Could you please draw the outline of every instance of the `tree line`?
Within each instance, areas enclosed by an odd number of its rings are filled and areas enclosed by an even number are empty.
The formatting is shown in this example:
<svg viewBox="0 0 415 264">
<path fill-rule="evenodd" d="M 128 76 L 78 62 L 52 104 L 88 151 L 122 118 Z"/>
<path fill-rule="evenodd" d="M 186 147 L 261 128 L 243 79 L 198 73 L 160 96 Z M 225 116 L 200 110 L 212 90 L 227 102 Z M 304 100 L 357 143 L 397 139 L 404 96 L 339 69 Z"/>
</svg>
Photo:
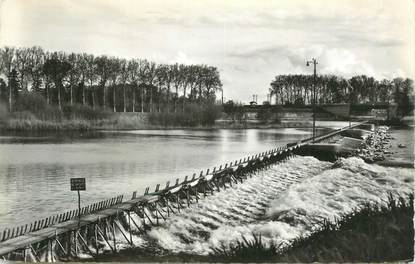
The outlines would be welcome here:
<svg viewBox="0 0 415 264">
<path fill-rule="evenodd" d="M 346 103 L 357 104 L 380 103 L 396 103 L 402 112 L 409 111 L 413 103 L 413 80 L 408 78 L 400 78 L 377 80 L 375 78 L 364 75 L 354 76 L 348 79 L 339 76 L 329 75 L 320 75 L 315 78 L 316 90 L 316 102 L 320 104 L 329 103 Z M 313 75 L 305 75 L 299 74 L 297 75 L 277 75 L 270 85 L 270 94 L 275 97 L 276 104 L 286 105 L 295 104 L 295 105 L 312 104 L 313 100 L 313 87 L 314 79 Z"/>
<path fill-rule="evenodd" d="M 160 64 L 144 59 L 125 59 L 103 55 L 95 56 L 91 54 L 81 53 L 50 52 L 38 47 L 22 48 L 4 47 L 0 49 L 0 74 L 4 78 L 0 78 L 0 99 L 8 104 L 9 111 L 13 111 L 14 105 L 22 93 L 33 93 L 38 94 L 45 98 L 47 104 L 54 105 L 61 109 L 63 105 L 73 105 L 78 104 L 98 108 L 110 109 L 114 112 L 173 112 L 184 111 L 186 103 L 215 103 L 215 93 L 222 88 L 219 72 L 216 67 L 205 65 Z"/>
</svg>

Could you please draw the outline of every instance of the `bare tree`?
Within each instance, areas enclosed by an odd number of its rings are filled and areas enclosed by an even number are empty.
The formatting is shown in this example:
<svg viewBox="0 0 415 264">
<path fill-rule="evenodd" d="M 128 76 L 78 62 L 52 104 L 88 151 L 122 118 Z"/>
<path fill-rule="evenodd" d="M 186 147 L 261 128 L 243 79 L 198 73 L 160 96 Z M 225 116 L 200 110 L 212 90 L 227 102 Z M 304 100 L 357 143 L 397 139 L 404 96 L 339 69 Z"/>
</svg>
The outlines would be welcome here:
<svg viewBox="0 0 415 264">
<path fill-rule="evenodd" d="M 59 109 L 62 109 L 62 99 L 61 92 L 63 84 L 62 85 L 63 80 L 69 71 L 71 67 L 71 65 L 67 62 L 59 59 L 57 54 L 55 52 L 50 59 L 46 60 L 43 66 L 44 73 L 52 79 L 57 90 L 58 98 L 58 105 Z"/>
<path fill-rule="evenodd" d="M 15 68 L 19 74 L 19 82 L 21 86 L 21 89 L 26 92 L 28 91 L 28 87 L 27 89 L 28 83 L 27 76 L 30 72 L 30 50 L 26 48 L 18 48 L 17 50 L 16 48 L 16 53 Z"/>
<path fill-rule="evenodd" d="M 103 93 L 103 99 L 102 97 L 103 105 L 102 103 L 104 110 L 106 107 L 106 84 L 109 78 L 110 72 L 111 69 L 109 60 L 107 56 L 100 56 L 96 58 L 95 57 L 96 70 L 98 82 L 99 87 L 102 89 Z"/>
<path fill-rule="evenodd" d="M 130 83 L 132 87 L 132 94 L 133 92 L 132 99 L 132 111 L 135 112 L 136 98 L 136 88 L 138 87 L 139 77 L 140 77 L 139 73 L 140 63 L 138 60 L 134 59 L 128 62 L 127 71 L 128 76 L 128 80 Z"/>
<path fill-rule="evenodd" d="M 97 74 L 95 60 L 93 55 L 90 55 L 86 54 L 83 56 L 84 70 L 85 79 L 89 84 L 88 88 L 91 92 L 92 98 L 92 106 L 94 110 L 95 108 L 95 90 L 94 86 L 96 82 L 97 78 Z M 83 105 L 85 105 L 86 96 L 85 95 L 85 88 L 83 91 Z"/>
<path fill-rule="evenodd" d="M 127 70 L 128 65 L 126 60 L 124 59 L 122 59 L 118 62 L 120 62 L 120 82 L 122 86 L 123 90 L 123 111 L 126 112 L 127 103 L 126 102 L 126 84 L 128 77 L 128 68 Z"/>
<path fill-rule="evenodd" d="M 9 89 L 9 111 L 12 112 L 12 86 L 10 82 L 10 78 L 13 68 L 14 63 L 16 59 L 16 49 L 12 47 L 5 47 L 0 50 L 1 66 L 1 70 L 9 79 L 8 83 Z"/>
<path fill-rule="evenodd" d="M 29 49 L 30 55 L 28 70 L 30 81 L 32 82 L 31 89 L 32 91 L 36 92 L 40 92 L 42 84 L 42 77 L 43 65 L 45 62 L 45 55 L 43 51 L 40 47 L 33 47 Z"/>
<path fill-rule="evenodd" d="M 112 95 L 113 101 L 113 112 L 117 112 L 116 109 L 116 92 L 117 82 L 119 81 L 120 77 L 120 68 L 121 64 L 117 58 L 111 58 L 110 61 L 110 70 L 109 79 L 111 80 L 111 84 L 113 91 Z"/>
<path fill-rule="evenodd" d="M 145 66 L 145 74 L 144 79 L 143 79 L 146 84 L 150 94 L 149 111 L 150 112 L 154 111 L 153 110 L 153 96 L 154 82 L 156 78 L 156 65 L 154 62 L 150 62 L 146 61 Z"/>
<path fill-rule="evenodd" d="M 183 71 L 184 65 L 180 64 L 180 65 L 176 63 L 177 64 L 172 65 L 171 67 L 172 79 L 172 83 L 175 89 L 174 111 L 175 112 L 177 112 L 177 104 L 179 92 L 178 91 L 182 84 L 184 80 Z"/>
<path fill-rule="evenodd" d="M 74 103 L 74 97 L 73 90 L 76 85 L 78 85 L 79 82 L 82 74 L 81 73 L 82 69 L 81 68 L 80 58 L 74 53 L 72 53 L 68 55 L 67 59 L 70 64 L 71 64 L 71 68 L 68 73 L 68 78 L 67 78 L 70 91 L 70 105 L 72 106 Z"/>
</svg>

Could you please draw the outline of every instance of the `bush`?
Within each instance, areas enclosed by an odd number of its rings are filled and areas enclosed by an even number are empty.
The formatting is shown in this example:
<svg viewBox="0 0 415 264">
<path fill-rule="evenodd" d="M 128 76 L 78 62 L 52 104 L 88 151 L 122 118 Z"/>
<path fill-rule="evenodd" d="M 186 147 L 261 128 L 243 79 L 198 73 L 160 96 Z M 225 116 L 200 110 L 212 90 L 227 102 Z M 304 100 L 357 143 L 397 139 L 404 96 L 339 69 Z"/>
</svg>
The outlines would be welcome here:
<svg viewBox="0 0 415 264">
<path fill-rule="evenodd" d="M 199 104 L 193 103 L 185 106 L 185 112 L 167 113 L 149 113 L 149 120 L 150 124 L 154 125 L 167 126 L 172 126 L 193 127 L 201 125 L 202 126 L 209 126 L 214 125 L 215 121 L 219 116 L 221 112 L 221 107 L 216 105 L 210 104 Z"/>
<path fill-rule="evenodd" d="M 32 120 L 30 121 L 38 120 L 37 118 L 32 112 L 28 111 L 15 111 L 17 112 L 13 112 L 11 116 L 15 119 L 26 120 Z"/>
<path fill-rule="evenodd" d="M 62 109 L 63 114 L 66 119 L 76 119 L 95 120 L 106 119 L 110 117 L 112 114 L 110 111 L 99 108 L 94 109 L 91 107 L 78 104 L 73 104 L 75 105 L 64 105 Z"/>
<path fill-rule="evenodd" d="M 9 113 L 7 108 L 4 104 L 0 103 L 0 122 L 5 122 L 9 117 Z"/>
<path fill-rule="evenodd" d="M 16 102 L 15 106 L 15 110 L 18 111 L 29 111 L 35 114 L 39 113 L 44 112 L 47 107 L 47 103 L 45 99 L 40 95 L 35 93 L 29 93 L 25 92 L 25 93 L 20 94 Z"/>
<path fill-rule="evenodd" d="M 14 107 L 16 112 L 30 112 L 32 114 L 38 119 L 42 120 L 57 121 L 61 121 L 63 117 L 61 112 L 56 106 L 48 105 L 46 101 L 40 94 L 34 93 L 26 93 L 19 94 L 19 96 Z M 24 114 L 13 114 L 17 118 L 29 118 L 28 114 L 26 113 Z"/>
</svg>

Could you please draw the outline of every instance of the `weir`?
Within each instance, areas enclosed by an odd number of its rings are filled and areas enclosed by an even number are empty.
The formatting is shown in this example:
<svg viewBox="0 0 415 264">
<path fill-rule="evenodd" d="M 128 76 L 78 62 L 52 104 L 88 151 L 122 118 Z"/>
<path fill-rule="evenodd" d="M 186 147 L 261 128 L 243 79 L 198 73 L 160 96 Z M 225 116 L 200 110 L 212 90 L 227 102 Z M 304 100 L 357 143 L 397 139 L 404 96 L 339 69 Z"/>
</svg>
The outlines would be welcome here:
<svg viewBox="0 0 415 264">
<path fill-rule="evenodd" d="M 185 208 L 218 191 L 228 188 L 245 180 L 259 170 L 264 169 L 273 164 L 289 159 L 292 155 L 313 142 L 313 138 L 308 138 L 298 142 L 266 151 L 258 154 L 221 165 L 205 172 L 195 173 L 190 177 L 186 176 L 182 182 L 178 179 L 172 185 L 169 181 L 163 187 L 158 183 L 152 192 L 148 186 L 143 195 L 138 196 L 136 190 L 132 195 L 131 199 L 123 202 L 123 196 L 118 196 L 111 199 L 86 206 L 79 210 L 75 210 L 53 216 L 18 227 L 4 230 L 0 234 L 0 256 L 4 260 L 32 261 L 30 262 L 45 261 L 52 262 L 56 261 L 75 260 L 85 253 L 93 257 L 106 251 L 118 252 L 117 244 L 120 239 L 134 247 L 133 234 L 142 234 L 152 227 L 159 225 L 171 215 L 179 213 Z M 367 123 L 367 121 L 342 128 L 316 137 L 314 142 L 322 142 L 351 129 L 358 127 Z"/>
</svg>

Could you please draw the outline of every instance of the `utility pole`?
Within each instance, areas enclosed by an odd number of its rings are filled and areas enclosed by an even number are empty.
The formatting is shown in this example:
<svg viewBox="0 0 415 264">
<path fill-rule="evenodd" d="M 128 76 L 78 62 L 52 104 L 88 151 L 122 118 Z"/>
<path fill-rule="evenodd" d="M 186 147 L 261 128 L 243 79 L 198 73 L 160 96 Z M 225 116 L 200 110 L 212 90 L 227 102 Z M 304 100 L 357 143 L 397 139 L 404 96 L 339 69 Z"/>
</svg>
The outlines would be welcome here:
<svg viewBox="0 0 415 264">
<path fill-rule="evenodd" d="M 307 61 L 306 66 L 310 66 L 310 63 L 313 63 L 314 68 L 313 81 L 313 144 L 315 141 L 316 131 L 315 127 L 316 117 L 316 65 L 319 63 L 315 60 L 313 57 L 311 61 Z"/>
</svg>

